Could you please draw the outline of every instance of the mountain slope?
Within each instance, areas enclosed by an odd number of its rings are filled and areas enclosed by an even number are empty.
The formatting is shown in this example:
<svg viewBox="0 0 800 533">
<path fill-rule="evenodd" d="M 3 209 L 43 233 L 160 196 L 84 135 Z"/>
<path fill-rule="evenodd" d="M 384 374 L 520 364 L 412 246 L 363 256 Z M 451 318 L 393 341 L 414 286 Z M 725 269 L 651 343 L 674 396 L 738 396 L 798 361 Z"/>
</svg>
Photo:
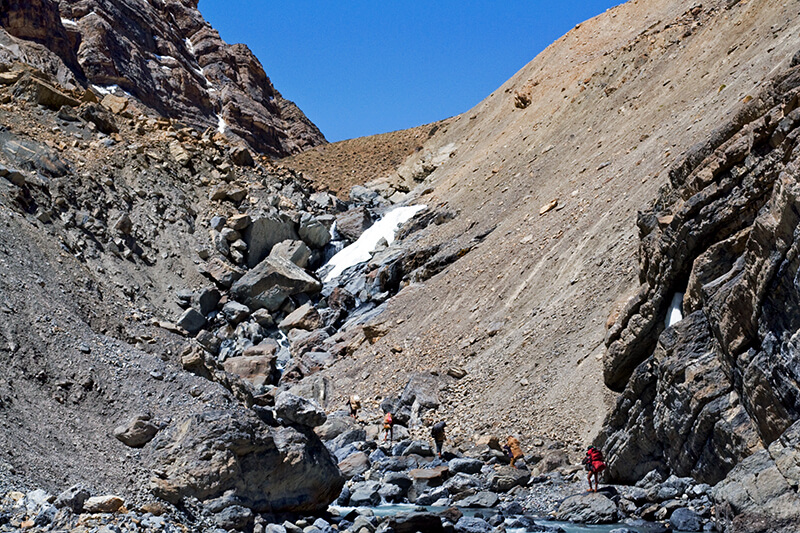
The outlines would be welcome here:
<svg viewBox="0 0 800 533">
<path fill-rule="evenodd" d="M 92 85 L 96 91 L 131 95 L 153 112 L 197 128 L 225 131 L 246 141 L 253 149 L 272 156 L 285 156 L 325 142 L 324 136 L 291 101 L 286 100 L 273 86 L 258 60 L 244 44 L 224 44 L 217 32 L 201 17 L 195 0 L 174 0 L 151 2 L 140 0 L 116 0 L 104 2 L 92 0 L 39 0 L 23 2 L 9 0 L 3 3 L 0 18 L 0 57 L 4 63 L 19 59 L 52 75 L 65 87 Z"/>
<path fill-rule="evenodd" d="M 468 375 L 441 391 L 441 416 L 453 422 L 452 433 L 470 437 L 476 432 L 520 432 L 527 437 L 546 435 L 583 446 L 597 434 L 615 396 L 603 383 L 604 332 L 637 284 L 636 252 L 638 245 L 635 215 L 668 179 L 666 171 L 676 157 L 710 134 L 720 121 L 792 57 L 797 47 L 798 18 L 791 7 L 778 2 L 711 2 L 701 6 L 640 0 L 626 3 L 584 23 L 562 37 L 475 108 L 461 116 L 427 142 L 417 160 L 446 149 L 450 156 L 417 187 L 418 202 L 458 213 L 453 220 L 420 233 L 419 247 L 441 243 L 470 251 L 432 279 L 405 287 L 390 303 L 390 315 L 377 319 L 391 327 L 385 337 L 362 348 L 326 372 L 335 378 L 338 394 L 368 390 L 373 397 L 385 397 L 402 388 L 410 373 L 464 367 Z M 472 237 L 491 232 L 478 246 Z M 400 172 L 394 182 L 407 181 Z"/>
</svg>

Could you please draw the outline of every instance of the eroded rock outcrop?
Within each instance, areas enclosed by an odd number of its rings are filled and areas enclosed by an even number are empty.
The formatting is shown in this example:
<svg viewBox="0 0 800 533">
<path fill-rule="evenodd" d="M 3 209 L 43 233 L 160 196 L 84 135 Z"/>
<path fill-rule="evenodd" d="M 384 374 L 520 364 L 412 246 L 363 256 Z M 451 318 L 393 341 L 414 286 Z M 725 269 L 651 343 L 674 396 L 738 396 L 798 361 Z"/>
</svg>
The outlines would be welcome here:
<svg viewBox="0 0 800 533">
<path fill-rule="evenodd" d="M 693 476 L 713 484 L 723 479 L 734 466 L 753 454 L 764 459 L 800 416 L 800 352 L 797 339 L 800 328 L 800 291 L 796 282 L 800 264 L 800 153 L 796 150 L 800 130 L 800 61 L 793 59 L 791 67 L 775 78 L 706 141 L 692 148 L 669 172 L 671 183 L 663 188 L 658 199 L 639 215 L 641 288 L 608 331 L 604 373 L 607 386 L 624 391 L 598 440 L 609 452 L 609 469 L 615 479 L 635 480 L 651 469 Z M 683 319 L 668 326 L 665 320 L 674 294 L 682 295 Z M 785 478 L 788 490 L 796 496 L 798 484 L 779 469 L 772 472 Z M 785 514 L 772 512 L 777 505 L 761 501 L 762 512 L 777 519 Z M 784 444 L 781 453 L 784 461 L 797 461 L 800 456 Z M 733 516 L 749 508 L 733 504 Z"/>
</svg>

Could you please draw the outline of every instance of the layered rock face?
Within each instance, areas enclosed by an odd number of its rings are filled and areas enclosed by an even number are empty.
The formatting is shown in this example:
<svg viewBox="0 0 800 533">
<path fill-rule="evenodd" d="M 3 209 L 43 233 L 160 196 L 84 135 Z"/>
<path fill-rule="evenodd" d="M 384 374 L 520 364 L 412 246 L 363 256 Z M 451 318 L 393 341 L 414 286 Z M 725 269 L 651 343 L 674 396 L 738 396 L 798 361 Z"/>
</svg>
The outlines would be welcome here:
<svg viewBox="0 0 800 533">
<path fill-rule="evenodd" d="M 216 31 L 201 17 L 194 0 L 146 2 L 141 0 L 118 0 L 107 2 L 80 0 L 18 2 L 4 1 L 0 24 L 15 39 L 4 50 L 4 54 L 46 70 L 63 84 L 88 82 L 105 91 L 124 91 L 161 115 L 201 129 L 212 128 L 244 139 L 252 148 L 272 156 L 289 155 L 324 142 L 324 137 L 293 103 L 283 98 L 273 86 L 259 62 L 244 44 L 229 45 L 223 42 Z M 72 77 L 52 58 L 54 54 L 71 70 Z M 46 48 L 32 45 L 31 41 Z"/>
<path fill-rule="evenodd" d="M 789 69 L 774 78 L 705 141 L 697 144 L 669 171 L 670 181 L 649 208 L 639 214 L 640 248 L 640 289 L 608 331 L 604 375 L 607 386 L 623 391 L 598 440 L 609 455 L 609 471 L 615 479 L 632 481 L 653 469 L 688 475 L 713 484 L 723 479 L 736 464 L 760 449 L 759 461 L 773 464 L 771 473 L 783 479 L 796 504 L 776 516 L 800 512 L 797 505 L 796 442 L 785 433 L 800 417 L 800 353 L 797 340 L 800 329 L 800 289 L 796 283 L 800 264 L 800 185 L 798 181 L 800 118 L 800 58 L 795 56 Z M 744 503 L 756 497 L 751 493 L 728 498 L 732 491 L 719 491 L 720 498 L 729 502 L 732 516 L 753 509 Z M 669 326 L 665 322 L 674 294 L 682 295 L 683 319 Z M 783 444 L 780 451 L 772 450 L 779 439 Z M 739 467 L 731 476 L 743 478 Z M 775 506 L 765 505 L 767 516 Z"/>
</svg>

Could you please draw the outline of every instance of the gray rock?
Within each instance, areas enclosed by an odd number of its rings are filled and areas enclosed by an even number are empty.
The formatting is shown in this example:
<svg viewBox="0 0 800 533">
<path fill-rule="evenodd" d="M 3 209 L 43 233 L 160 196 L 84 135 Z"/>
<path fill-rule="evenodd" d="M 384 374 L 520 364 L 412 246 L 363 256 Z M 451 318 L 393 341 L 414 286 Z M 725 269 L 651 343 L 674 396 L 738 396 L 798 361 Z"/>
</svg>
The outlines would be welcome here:
<svg viewBox="0 0 800 533">
<path fill-rule="evenodd" d="M 404 473 L 400 472 L 389 472 L 384 475 L 381 481 L 384 484 L 390 484 L 399 486 L 403 491 L 407 491 L 413 484 L 413 480 L 409 476 Z"/>
<path fill-rule="evenodd" d="M 280 418 L 288 422 L 310 427 L 316 427 L 324 424 L 327 418 L 325 411 L 314 401 L 303 398 L 287 392 L 283 392 L 276 398 L 275 409 L 276 415 Z"/>
<path fill-rule="evenodd" d="M 492 492 L 486 491 L 480 491 L 474 495 L 466 497 L 459 502 L 459 507 L 474 508 L 491 508 L 496 506 L 499 501 L 498 495 Z"/>
<path fill-rule="evenodd" d="M 433 533 L 444 533 L 444 529 L 441 518 L 437 515 L 433 513 L 412 512 L 407 514 L 399 515 L 387 519 L 385 523 L 394 533 L 414 533 L 418 532 Z"/>
<path fill-rule="evenodd" d="M 325 423 L 315 428 L 315 433 L 325 442 L 329 441 L 344 433 L 354 430 L 358 430 L 362 429 L 357 421 L 348 415 L 346 411 L 338 411 L 328 415 Z"/>
<path fill-rule="evenodd" d="M 249 409 L 223 411 L 208 411 L 179 420 L 158 435 L 152 444 L 155 454 L 153 470 L 159 473 L 151 479 L 151 489 L 155 495 L 173 503 L 189 496 L 205 500 L 228 494 L 242 505 L 256 512 L 292 512 L 311 513 L 325 510 L 329 504 L 337 498 L 345 481 L 324 445 L 311 431 L 300 431 L 292 427 L 271 427 L 265 424 Z"/>
<path fill-rule="evenodd" d="M 250 309 L 246 306 L 235 301 L 229 301 L 222 307 L 222 312 L 228 322 L 234 325 L 236 325 L 249 317 L 250 313 Z"/>
<path fill-rule="evenodd" d="M 368 456 L 363 452 L 359 451 L 351 454 L 338 464 L 338 466 L 343 475 L 348 479 L 352 478 L 367 471 L 370 467 L 370 462 Z"/>
<path fill-rule="evenodd" d="M 336 451 L 348 445 L 355 443 L 364 441 L 366 437 L 366 431 L 359 425 L 357 425 L 341 433 L 334 438 L 325 443 L 329 450 Z"/>
<path fill-rule="evenodd" d="M 215 216 L 211 218 L 211 219 L 209 224 L 211 228 L 216 231 L 220 231 L 221 229 L 225 227 L 226 222 L 226 218 L 222 216 Z"/>
<path fill-rule="evenodd" d="M 176 324 L 191 334 L 195 334 L 206 325 L 206 318 L 196 310 L 192 308 L 190 308 L 180 315 Z"/>
<path fill-rule="evenodd" d="M 321 283 L 310 276 L 300 268 L 286 259 L 273 257 L 267 257 L 233 284 L 231 291 L 237 301 L 242 302 L 252 310 L 263 308 L 273 311 L 277 310 L 289 296 L 301 293 L 309 293 L 318 292 L 322 287 Z"/>
<path fill-rule="evenodd" d="M 478 477 L 471 475 L 462 473 L 458 473 L 446 481 L 443 485 L 450 495 L 454 495 L 459 494 L 471 489 L 479 490 L 483 488 L 483 482 Z"/>
<path fill-rule="evenodd" d="M 380 489 L 379 488 L 379 493 L 382 499 L 387 502 L 397 503 L 402 501 L 405 496 L 406 492 L 400 487 L 396 485 L 390 484 L 382 485 Z"/>
<path fill-rule="evenodd" d="M 206 288 L 199 293 L 198 300 L 198 305 L 201 315 L 206 316 L 213 311 L 214 311 L 221 298 L 220 292 L 214 288 Z"/>
<path fill-rule="evenodd" d="M 377 506 L 380 502 L 380 493 L 379 495 L 380 484 L 372 481 L 367 481 L 356 484 L 353 488 L 350 498 L 350 505 L 360 507 L 358 506 L 372 507 Z"/>
<path fill-rule="evenodd" d="M 284 331 L 288 331 L 292 329 L 300 329 L 310 331 L 318 329 L 322 326 L 322 321 L 319 313 L 315 307 L 310 303 L 306 303 L 288 315 L 280 322 L 278 327 Z"/>
<path fill-rule="evenodd" d="M 481 460 L 469 458 L 456 458 L 449 461 L 448 464 L 451 473 L 479 474 L 481 471 L 484 464 Z"/>
<path fill-rule="evenodd" d="M 273 247 L 278 243 L 287 240 L 299 240 L 299 236 L 296 231 L 294 222 L 285 218 L 276 216 L 270 216 L 254 219 L 244 232 L 244 239 L 248 246 L 247 265 L 249 268 L 253 268 L 269 255 Z"/>
<path fill-rule="evenodd" d="M 251 510 L 245 507 L 238 505 L 234 505 L 227 507 L 215 516 L 215 521 L 218 526 L 227 529 L 242 529 L 253 519 L 253 514 Z"/>
<path fill-rule="evenodd" d="M 119 426 L 114 429 L 113 433 L 116 438 L 128 446 L 138 448 L 143 446 L 152 440 L 159 430 L 158 426 L 151 422 L 151 415 L 147 414 L 141 414 L 131 419 L 124 424 Z"/>
<path fill-rule="evenodd" d="M 304 215 L 301 219 L 298 232 L 301 239 L 312 249 L 318 249 L 322 248 L 329 243 L 331 239 L 331 235 L 327 227 L 314 217 Z"/>
<path fill-rule="evenodd" d="M 559 505 L 556 516 L 558 520 L 592 524 L 601 524 L 614 522 L 617 518 L 617 508 L 614 502 L 601 493 L 589 493 L 572 496 L 566 499 Z"/>
<path fill-rule="evenodd" d="M 462 516 L 455 525 L 456 532 L 461 533 L 490 533 L 493 528 L 488 522 L 480 518 Z"/>
<path fill-rule="evenodd" d="M 87 489 L 81 485 L 75 485 L 60 493 L 53 504 L 58 508 L 68 508 L 76 514 L 82 512 L 84 503 L 91 495 L 88 489 Z"/>
<path fill-rule="evenodd" d="M 529 471 L 508 466 L 503 466 L 491 475 L 489 481 L 489 487 L 492 492 L 507 492 L 517 486 L 525 486 L 530 479 L 531 476 Z"/>
<path fill-rule="evenodd" d="M 205 350 L 214 355 L 219 354 L 220 346 L 222 341 L 215 335 L 211 331 L 203 330 L 198 333 L 196 340 Z"/>
<path fill-rule="evenodd" d="M 678 531 L 699 531 L 701 528 L 701 519 L 695 512 L 687 508 L 679 508 L 674 510 L 669 520 L 671 526 Z"/>
<path fill-rule="evenodd" d="M 290 261 L 301 268 L 307 268 L 311 255 L 311 251 L 307 245 L 302 241 L 294 240 L 286 240 L 274 245 L 269 256 L 281 257 Z"/>
</svg>

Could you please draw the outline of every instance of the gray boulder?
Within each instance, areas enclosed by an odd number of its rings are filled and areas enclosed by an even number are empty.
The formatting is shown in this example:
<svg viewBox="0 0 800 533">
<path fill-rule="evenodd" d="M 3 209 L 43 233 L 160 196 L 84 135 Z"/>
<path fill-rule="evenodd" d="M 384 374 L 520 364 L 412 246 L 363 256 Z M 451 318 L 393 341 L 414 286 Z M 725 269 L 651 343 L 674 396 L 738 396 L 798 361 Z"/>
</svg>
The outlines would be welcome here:
<svg viewBox="0 0 800 533">
<path fill-rule="evenodd" d="M 307 245 L 302 241 L 285 240 L 275 245 L 270 252 L 270 256 L 281 257 L 290 261 L 301 268 L 307 268 L 311 255 L 311 251 Z"/>
<path fill-rule="evenodd" d="M 368 456 L 363 452 L 359 451 L 351 454 L 338 464 L 338 466 L 343 476 L 348 479 L 352 478 L 357 475 L 362 474 L 370 468 L 370 462 Z"/>
<path fill-rule="evenodd" d="M 173 503 L 189 497 L 205 500 L 226 494 L 254 512 L 322 512 L 337 498 L 345 481 L 324 445 L 312 432 L 290 427 L 271 427 L 264 424 L 252 411 L 242 409 L 225 411 L 209 411 L 180 420 L 157 436 L 153 443 L 155 454 L 153 469 L 156 474 L 151 480 L 151 489 L 155 495 Z"/>
<path fill-rule="evenodd" d="M 515 468 L 510 466 L 504 466 L 492 474 L 489 480 L 489 486 L 491 491 L 496 492 L 506 492 L 517 486 L 525 486 L 530 479 L 531 476 L 529 471 Z"/>
<path fill-rule="evenodd" d="M 291 262 L 283 258 L 275 257 L 267 257 L 233 284 L 231 288 L 231 292 L 236 300 L 242 302 L 252 310 L 263 308 L 273 311 L 278 309 L 283 303 L 287 297 L 297 294 L 318 292 L 322 287 L 321 283 L 310 276 L 303 270 Z"/>
<path fill-rule="evenodd" d="M 328 415 L 325 423 L 315 428 L 315 433 L 325 442 L 332 440 L 342 434 L 354 430 L 362 429 L 358 422 L 343 411 L 339 411 Z"/>
<path fill-rule="evenodd" d="M 366 208 L 362 206 L 358 206 L 336 217 L 336 229 L 341 236 L 350 241 L 355 241 L 360 237 L 362 233 L 372 225 L 372 219 Z"/>
<path fill-rule="evenodd" d="M 372 507 L 377 506 L 380 502 L 380 493 L 379 495 L 380 484 L 372 481 L 367 481 L 356 484 L 353 488 L 350 498 L 350 505 L 358 507 L 361 506 Z"/>
<path fill-rule="evenodd" d="M 298 232 L 301 239 L 310 247 L 316 249 L 322 248 L 329 243 L 331 239 L 331 235 L 327 227 L 317 219 L 309 215 L 304 215 L 301 219 Z"/>
<path fill-rule="evenodd" d="M 205 317 L 192 307 L 181 314 L 177 321 L 177 325 L 179 326 L 191 334 L 195 334 L 205 326 L 206 322 Z"/>
<path fill-rule="evenodd" d="M 277 398 L 275 404 L 275 412 L 277 417 L 291 423 L 313 428 L 324 424 L 327 418 L 325 411 L 314 401 L 286 392 L 282 392 Z"/>
<path fill-rule="evenodd" d="M 322 325 L 322 320 L 318 311 L 311 303 L 306 303 L 288 315 L 280 322 L 278 327 L 284 331 L 288 331 L 292 329 L 300 329 L 310 331 L 320 328 Z"/>
<path fill-rule="evenodd" d="M 248 246 L 247 267 L 253 268 L 269 255 L 275 244 L 287 240 L 298 240 L 299 236 L 296 231 L 294 222 L 289 219 L 279 216 L 268 216 L 254 219 L 244 232 L 244 239 Z"/>
<path fill-rule="evenodd" d="M 486 491 L 481 491 L 473 495 L 460 500 L 459 507 L 472 508 L 492 508 L 496 506 L 499 501 L 498 495 L 492 492 Z"/>
<path fill-rule="evenodd" d="M 251 510 L 245 507 L 238 505 L 233 505 L 228 507 L 227 507 L 215 516 L 215 521 L 218 526 L 224 529 L 244 529 L 247 524 L 252 520 L 253 514 Z"/>
<path fill-rule="evenodd" d="M 456 458 L 448 461 L 448 466 L 451 473 L 479 474 L 481 471 L 484 464 L 481 460 L 469 458 Z"/>
<path fill-rule="evenodd" d="M 54 503 L 56 508 L 68 508 L 76 514 L 82 512 L 84 503 L 91 495 L 88 489 L 80 485 L 75 485 L 60 493 L 57 497 Z"/>
<path fill-rule="evenodd" d="M 222 307 L 222 312 L 228 322 L 234 325 L 237 325 L 248 317 L 250 313 L 250 309 L 246 306 L 235 301 L 229 301 Z"/>
<path fill-rule="evenodd" d="M 701 520 L 697 513 L 687 508 L 679 508 L 674 511 L 670 517 L 669 521 L 672 528 L 678 531 L 699 531 L 701 528 Z"/>
<path fill-rule="evenodd" d="M 480 518 L 462 516 L 455 525 L 455 529 L 457 533 L 490 533 L 493 528 L 488 522 Z"/>
<path fill-rule="evenodd" d="M 601 493 L 587 493 L 573 496 L 566 499 L 559 506 L 555 517 L 559 520 L 581 523 L 596 524 L 610 523 L 617 520 L 617 506 L 613 501 Z"/>
<path fill-rule="evenodd" d="M 483 488 L 483 482 L 475 476 L 462 473 L 458 473 L 446 481 L 444 485 L 450 495 L 454 495 L 459 494 L 471 489 L 478 490 Z"/>
</svg>

